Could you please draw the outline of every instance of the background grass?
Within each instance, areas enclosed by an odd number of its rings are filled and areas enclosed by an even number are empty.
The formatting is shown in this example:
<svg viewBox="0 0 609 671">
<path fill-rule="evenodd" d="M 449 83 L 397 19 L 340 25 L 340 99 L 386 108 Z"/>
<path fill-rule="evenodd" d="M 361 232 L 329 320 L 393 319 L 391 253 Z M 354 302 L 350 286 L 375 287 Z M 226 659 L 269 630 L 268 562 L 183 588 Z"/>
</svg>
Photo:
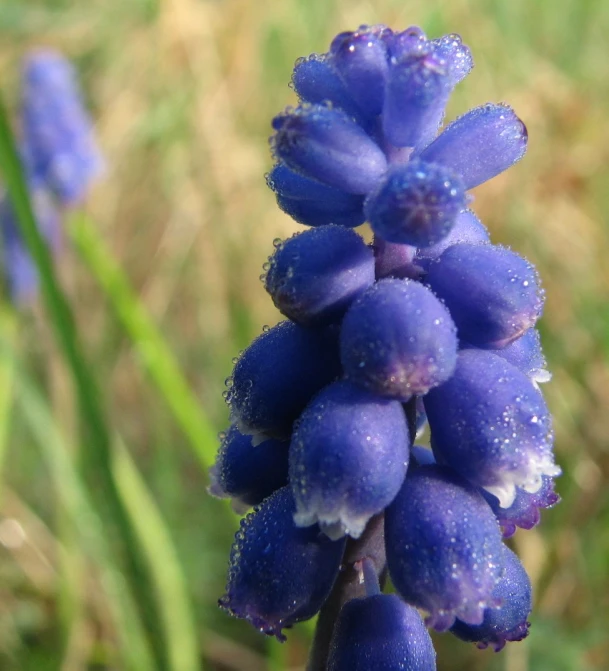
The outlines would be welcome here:
<svg viewBox="0 0 609 671">
<path fill-rule="evenodd" d="M 609 29 L 609 5 L 601 0 L 459 0 L 426 2 L 334 0 L 165 0 L 4 0 L 0 6 L 0 81 L 11 112 L 17 104 L 18 60 L 29 47 L 42 44 L 59 48 L 77 64 L 108 163 L 107 176 L 95 187 L 85 213 L 66 225 L 66 248 L 57 266 L 59 285 L 73 309 L 78 340 L 101 397 L 101 414 L 109 444 L 108 462 L 128 524 L 128 535 L 116 534 L 94 486 L 79 465 L 90 446 L 82 437 L 71 368 L 52 336 L 58 320 L 41 304 L 16 314 L 5 300 L 0 317 L 0 670 L 160 669 L 302 669 L 311 630 L 297 626 L 283 648 L 216 610 L 235 522 L 227 507 L 204 493 L 215 431 L 225 427 L 227 416 L 221 394 L 234 355 L 278 316 L 257 280 L 275 237 L 289 236 L 297 226 L 278 210 L 262 176 L 271 166 L 267 143 L 270 118 L 295 98 L 286 85 L 296 57 L 326 49 L 334 33 L 365 23 L 382 22 L 398 28 L 418 23 L 433 35 L 458 31 L 473 49 L 476 67 L 452 98 L 449 118 L 490 99 L 512 103 L 529 128 L 530 149 L 523 163 L 475 191 L 474 207 L 497 241 L 511 246 L 537 264 L 547 291 L 547 307 L 540 329 L 554 379 L 544 390 L 556 418 L 557 454 L 565 473 L 557 485 L 564 500 L 535 531 L 516 533 L 515 544 L 532 576 L 537 591 L 530 638 L 498 654 L 473 648 L 445 636 L 437 637 L 439 670 L 586 671 L 609 669 L 606 623 L 609 619 L 609 417 L 609 69 L 606 40 Z M 154 656 L 154 642 L 138 610 L 137 592 L 121 557 L 126 537 L 145 561 L 165 660 Z"/>
</svg>

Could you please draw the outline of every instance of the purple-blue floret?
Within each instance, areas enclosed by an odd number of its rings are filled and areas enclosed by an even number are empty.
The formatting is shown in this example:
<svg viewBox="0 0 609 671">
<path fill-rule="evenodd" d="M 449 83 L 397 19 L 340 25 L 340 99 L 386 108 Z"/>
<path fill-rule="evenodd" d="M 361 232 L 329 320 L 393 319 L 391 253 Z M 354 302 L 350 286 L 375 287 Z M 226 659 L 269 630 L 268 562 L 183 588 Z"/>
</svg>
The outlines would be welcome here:
<svg viewBox="0 0 609 671">
<path fill-rule="evenodd" d="M 433 643 L 421 617 L 416 609 L 403 602 L 394 594 L 379 594 L 349 601 L 343 606 L 333 634 L 328 662 L 328 671 L 405 671 L 435 671 L 436 667 Z"/>
<path fill-rule="evenodd" d="M 213 495 L 222 498 L 231 498 L 237 508 L 247 508 L 259 504 L 278 489 L 288 484 L 288 464 L 289 442 L 270 438 L 255 446 L 252 443 L 252 436 L 242 434 L 235 426 L 231 426 L 225 434 L 221 434 L 222 440 L 214 466 L 210 470 L 211 483 L 208 491 Z"/>
<path fill-rule="evenodd" d="M 314 525 L 306 528 L 296 527 L 293 520 L 295 506 L 290 487 L 284 487 L 268 498 L 242 521 L 231 550 L 226 593 L 219 601 L 220 606 L 234 615 L 247 620 L 262 633 L 285 640 L 281 630 L 296 623 L 313 617 L 319 610 L 329 594 L 338 573 L 345 546 L 345 539 L 332 541 Z"/>
<path fill-rule="evenodd" d="M 471 624 L 480 624 L 483 619 L 484 608 L 498 605 L 492 593 L 503 571 L 501 532 L 491 509 L 475 487 L 446 467 L 434 465 L 423 465 L 409 472 L 401 490 L 385 512 L 385 535 L 389 573 L 397 591 L 408 603 L 429 612 L 428 624 L 440 632 L 452 627 L 456 617 Z"/>
<path fill-rule="evenodd" d="M 370 518 L 384 509 L 393 499 L 403 483 L 409 460 L 410 437 L 404 412 L 399 402 L 381 398 L 344 380 L 326 387 L 309 404 L 296 424 L 291 442 L 289 459 L 290 479 L 297 506 L 295 521 L 300 526 L 307 526 L 318 522 L 325 533 L 334 538 L 347 534 L 355 538 L 360 536 Z"/>
<path fill-rule="evenodd" d="M 515 553 L 508 548 L 504 546 L 504 572 L 493 592 L 493 596 L 499 603 L 498 607 L 485 609 L 482 623 L 474 625 L 457 620 L 450 631 L 462 640 L 477 643 L 479 648 L 485 648 L 490 645 L 498 652 L 503 649 L 507 642 L 523 640 L 528 634 L 530 625 L 528 620 L 532 607 L 531 583 L 524 567 Z"/>
<path fill-rule="evenodd" d="M 417 282 L 404 279 L 385 279 L 379 281 L 354 302 L 343 320 L 340 345 L 342 362 L 347 378 L 359 385 L 382 396 L 407 401 L 414 395 L 423 394 L 451 377 L 456 362 L 457 344 L 456 330 L 448 311 L 429 289 Z"/>
<path fill-rule="evenodd" d="M 304 326 L 325 326 L 340 320 L 353 301 L 375 282 L 374 253 L 359 235 L 350 229 L 335 225 L 329 225 L 304 231 L 277 245 L 277 249 L 269 260 L 269 266 L 265 279 L 265 286 L 275 305 L 285 316 Z"/>
<path fill-rule="evenodd" d="M 307 329 L 288 321 L 284 321 L 264 332 L 244 351 L 236 362 L 226 395 L 226 399 L 230 407 L 232 420 L 242 433 L 254 436 L 255 445 L 269 437 L 284 439 L 290 438 L 293 424 L 313 395 L 340 375 L 341 371 L 336 332 L 332 329 Z"/>
</svg>

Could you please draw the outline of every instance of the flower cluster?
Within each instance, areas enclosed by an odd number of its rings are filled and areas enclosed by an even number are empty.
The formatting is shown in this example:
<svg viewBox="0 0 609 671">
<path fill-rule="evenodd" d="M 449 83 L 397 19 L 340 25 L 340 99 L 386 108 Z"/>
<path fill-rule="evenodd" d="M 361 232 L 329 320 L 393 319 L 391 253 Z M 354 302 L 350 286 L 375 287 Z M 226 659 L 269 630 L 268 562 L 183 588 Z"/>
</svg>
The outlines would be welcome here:
<svg viewBox="0 0 609 671">
<path fill-rule="evenodd" d="M 528 139 L 524 124 L 507 105 L 487 104 L 466 113 L 439 132 L 449 94 L 472 68 L 471 53 L 456 34 L 429 40 L 418 27 L 396 32 L 384 26 L 366 26 L 337 35 L 327 52 L 296 61 L 292 83 L 301 103 L 274 117 L 271 144 L 276 164 L 267 179 L 281 209 L 309 228 L 284 242 L 278 240 L 263 277 L 266 290 L 287 320 L 264 332 L 236 361 L 226 394 L 232 419 L 212 473 L 212 492 L 257 508 L 244 519 L 232 550 L 227 590 L 220 605 L 266 633 L 282 638 L 282 630 L 320 610 L 334 586 L 348 538 L 351 558 L 371 519 L 384 518 L 384 546 L 389 574 L 399 597 L 381 594 L 363 556 L 357 557 L 367 594 L 345 603 L 335 627 L 326 668 L 334 670 L 371 668 L 419 671 L 435 668 L 435 655 L 417 608 L 427 613 L 426 625 L 496 649 L 527 636 L 532 586 L 518 559 L 501 541 L 518 527 L 529 528 L 539 522 L 539 510 L 557 503 L 552 480 L 561 472 L 554 462 L 551 418 L 538 384 L 549 379 L 536 326 L 545 298 L 534 266 L 513 251 L 490 243 L 487 230 L 470 209 L 468 191 L 511 166 L 524 155 Z M 370 246 L 352 229 L 367 221 L 375 236 Z M 429 426 L 431 449 L 412 444 L 423 426 Z"/>
<path fill-rule="evenodd" d="M 47 49 L 39 49 L 29 53 L 24 60 L 21 79 L 22 86 L 19 145 L 20 155 L 28 186 L 35 216 L 40 230 L 54 253 L 60 249 L 60 233 L 61 209 L 75 206 L 83 200 L 91 184 L 103 171 L 103 161 L 95 140 L 92 124 L 84 107 L 73 67 L 60 53 Z M 7 194 L 0 194 L 0 232 L 2 236 L 2 265 L 11 297 L 16 304 L 23 304 L 36 295 L 38 280 L 37 272 L 19 231 L 14 210 Z"/>
</svg>

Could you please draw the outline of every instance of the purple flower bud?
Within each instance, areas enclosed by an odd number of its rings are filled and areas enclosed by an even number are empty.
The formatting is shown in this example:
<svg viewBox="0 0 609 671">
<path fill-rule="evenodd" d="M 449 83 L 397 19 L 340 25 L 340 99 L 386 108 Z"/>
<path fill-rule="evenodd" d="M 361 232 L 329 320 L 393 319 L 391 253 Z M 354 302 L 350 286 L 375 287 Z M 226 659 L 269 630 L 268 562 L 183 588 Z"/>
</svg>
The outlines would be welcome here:
<svg viewBox="0 0 609 671">
<path fill-rule="evenodd" d="M 378 282 L 354 302 L 343 320 L 340 342 L 341 358 L 347 377 L 355 383 L 381 396 L 406 401 L 413 395 L 424 394 L 430 389 L 448 379 L 453 372 L 456 360 L 457 342 L 455 328 L 448 310 L 427 288 L 416 282 L 408 280 L 386 279 Z"/>
<path fill-rule="evenodd" d="M 431 613 L 427 623 L 439 631 L 444 631 L 452 626 L 456 617 L 470 624 L 482 623 L 485 608 L 499 605 L 492 593 L 503 571 L 503 548 L 499 526 L 490 508 L 476 489 L 448 468 L 431 465 L 417 467 L 409 472 L 402 488 L 385 513 L 385 534 L 389 572 L 396 590 L 409 603 Z"/>
<path fill-rule="evenodd" d="M 43 49 L 30 53 L 24 62 L 21 116 L 24 154 L 29 174 L 47 184 L 63 205 L 73 205 L 84 198 L 90 185 L 102 172 L 103 161 L 94 137 L 92 124 L 82 102 L 74 70 L 69 62 L 60 54 L 51 50 Z"/>
<path fill-rule="evenodd" d="M 313 54 L 306 58 L 301 58 L 297 60 L 294 68 L 291 83 L 298 96 L 301 103 L 319 104 L 329 102 L 332 106 L 340 109 L 359 122 L 363 122 L 362 112 L 349 93 L 345 84 L 332 64 L 327 54 Z"/>
<path fill-rule="evenodd" d="M 502 528 L 504 538 L 509 538 L 515 533 L 517 527 L 528 530 L 537 525 L 541 519 L 540 510 L 550 508 L 560 501 L 560 497 L 554 490 L 554 478 L 543 475 L 540 489 L 536 492 L 530 493 L 518 487 L 512 505 L 506 508 L 501 507 L 497 498 L 482 488 L 481 492 L 494 512 Z"/>
<path fill-rule="evenodd" d="M 297 509 L 295 519 L 297 526 L 307 526 L 318 522 L 326 534 L 333 538 L 346 534 L 358 539 L 370 518 L 384 509 L 392 500 L 402 484 L 408 464 L 410 439 L 404 412 L 399 402 L 380 398 L 341 380 L 329 386 L 318 394 L 307 407 L 295 426 L 290 449 L 290 480 L 294 493 Z"/>
<path fill-rule="evenodd" d="M 414 161 L 392 168 L 373 194 L 368 197 L 365 203 L 365 213 L 375 234 L 387 241 L 419 247 L 426 247 L 437 243 L 449 234 L 458 214 L 466 204 L 466 194 L 461 180 L 459 176 L 440 166 L 418 161 Z"/>
<path fill-rule="evenodd" d="M 312 617 L 317 613 L 328 596 L 338 573 L 346 541 L 332 541 L 319 531 L 318 527 L 299 528 L 293 524 L 294 502 L 289 486 L 275 493 L 243 520 L 232 547 L 225 596 L 220 599 L 219 605 L 234 615 L 247 620 L 263 633 L 285 640 L 281 629 Z"/>
<path fill-rule="evenodd" d="M 554 463 L 552 451 L 553 437 L 550 414 L 541 394 L 526 375 L 491 351 L 470 349 L 459 352 L 455 372 L 447 382 L 429 392 L 424 401 L 431 430 L 432 444 L 437 460 L 450 466 L 471 482 L 487 490 L 499 499 L 500 505 L 506 508 L 513 504 L 518 486 L 530 493 L 536 493 L 542 485 L 542 476 L 557 476 L 561 471 Z"/>
<path fill-rule="evenodd" d="M 462 640 L 470 642 L 477 642 L 479 648 L 485 648 L 489 645 L 493 646 L 496 652 L 500 651 L 509 641 L 519 641 L 525 638 L 529 632 L 529 623 L 527 619 L 532 609 L 531 586 L 530 580 L 522 564 L 516 554 L 504 546 L 504 562 L 505 570 L 503 575 L 493 591 L 493 598 L 501 603 L 498 608 L 487 608 L 484 613 L 484 618 L 481 624 L 477 625 L 467 624 L 460 620 L 456 621 L 450 631 Z"/>
<path fill-rule="evenodd" d="M 383 108 L 385 88 L 385 82 L 388 70 L 388 54 L 382 34 L 387 38 L 387 28 L 375 26 L 371 27 L 363 26 L 358 31 L 339 34 L 332 43 L 329 58 L 344 82 L 351 96 L 363 112 L 365 116 L 370 117 L 379 115 Z"/>
<path fill-rule="evenodd" d="M 523 123 L 509 106 L 501 104 L 487 104 L 471 110 L 454 121 L 428 146 L 418 155 L 422 160 L 441 164 L 459 174 L 462 178 L 468 190 L 488 180 L 502 172 L 521 159 L 526 150 L 528 138 L 526 128 Z"/>
<path fill-rule="evenodd" d="M 243 353 L 236 362 L 232 378 L 228 381 L 229 387 L 225 396 L 231 410 L 231 418 L 243 434 L 254 435 L 254 445 L 268 437 L 283 439 L 290 437 L 293 422 L 300 414 L 313 395 L 340 375 L 340 363 L 337 350 L 336 336 L 334 331 L 306 329 L 288 321 L 284 321 L 260 335 Z"/>
<path fill-rule="evenodd" d="M 363 212 L 364 197 L 346 193 L 302 176 L 292 171 L 283 165 L 277 164 L 267 176 L 267 185 L 275 192 L 279 207 L 301 224 L 312 226 L 318 226 L 334 223 L 348 227 L 355 227 L 361 225 L 365 219 Z"/>
<path fill-rule="evenodd" d="M 278 245 L 276 252 L 269 260 L 270 265 L 264 284 L 277 308 L 290 319 L 304 326 L 323 326 L 340 320 L 350 305 L 375 279 L 374 257 L 373 252 L 355 231 L 338 226 L 330 225 L 305 231 Z"/>
<path fill-rule="evenodd" d="M 467 209 L 462 211 L 458 214 L 452 227 L 446 236 L 435 244 L 427 247 L 423 247 L 417 250 L 416 255 L 415 263 L 419 264 L 425 268 L 429 267 L 431 261 L 436 260 L 447 248 L 459 243 L 482 244 L 489 244 L 490 240 L 488 231 L 472 210 Z"/>
<path fill-rule="evenodd" d="M 380 594 L 363 598 L 354 599 L 344 604 L 334 629 L 328 663 L 328 671 L 393 671 L 399 669 L 403 671 L 436 671 L 435 652 L 432 641 L 419 613 L 415 609 L 401 601 L 396 595 Z"/>
<path fill-rule="evenodd" d="M 389 242 L 378 236 L 374 237 L 373 247 L 375 259 L 376 277 L 378 279 L 389 277 L 400 279 L 418 279 L 421 274 L 421 269 L 413 263 L 417 249 L 411 246 L 403 244 Z"/>
<path fill-rule="evenodd" d="M 431 40 L 430 43 L 436 56 L 445 62 L 445 66 L 452 85 L 454 86 L 464 79 L 473 68 L 473 60 L 470 48 L 463 44 L 460 36 L 453 33 Z"/>
<path fill-rule="evenodd" d="M 419 147 L 427 145 L 435 136 L 442 120 L 447 101 L 453 88 L 453 84 L 445 61 L 433 51 L 428 42 L 427 46 L 416 53 L 412 53 L 392 59 L 387 78 L 387 85 L 382 117 L 383 131 L 388 142 L 399 147 Z"/>
<path fill-rule="evenodd" d="M 208 489 L 209 493 L 220 498 L 233 498 L 238 508 L 245 508 L 259 504 L 274 492 L 288 483 L 288 464 L 289 442 L 269 439 L 254 447 L 251 436 L 241 434 L 233 425 L 226 433 L 221 435 L 222 441 L 215 464 L 210 470 L 211 485 Z"/>
<path fill-rule="evenodd" d="M 289 109 L 273 119 L 273 127 L 276 132 L 271 138 L 272 149 L 276 157 L 292 169 L 307 177 L 353 194 L 365 194 L 375 187 L 387 167 L 385 155 L 376 143 L 351 119 L 341 110 L 322 105 L 305 105 Z"/>
<path fill-rule="evenodd" d="M 429 266 L 426 282 L 438 297 L 444 301 L 451 313 L 461 339 L 478 347 L 491 348 L 503 348 L 535 324 L 543 309 L 544 293 L 540 288 L 538 275 L 534 266 L 522 257 L 507 249 L 499 246 L 460 243 L 447 248 L 435 263 Z"/>
</svg>

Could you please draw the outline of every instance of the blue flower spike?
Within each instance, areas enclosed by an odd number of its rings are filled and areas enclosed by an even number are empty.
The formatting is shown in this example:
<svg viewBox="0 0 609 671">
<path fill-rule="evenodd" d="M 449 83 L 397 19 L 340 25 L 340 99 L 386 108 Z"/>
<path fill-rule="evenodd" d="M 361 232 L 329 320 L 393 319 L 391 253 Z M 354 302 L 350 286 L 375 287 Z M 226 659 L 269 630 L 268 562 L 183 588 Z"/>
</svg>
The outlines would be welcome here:
<svg viewBox="0 0 609 671">
<path fill-rule="evenodd" d="M 375 268 L 373 251 L 356 232 L 340 226 L 330 225 L 305 231 L 277 245 L 275 253 L 269 258 L 269 267 L 265 280 L 265 286 L 275 305 L 285 316 L 304 326 L 325 326 L 340 320 L 352 302 L 375 281 Z"/>
<path fill-rule="evenodd" d="M 293 497 L 289 487 L 284 487 L 268 498 L 242 521 L 231 551 L 226 593 L 219 601 L 220 606 L 235 616 L 245 619 L 263 633 L 285 641 L 282 629 L 310 618 L 317 613 L 328 596 L 338 573 L 345 546 L 345 539 L 333 541 L 319 531 L 316 525 L 305 528 L 295 527 L 293 520 L 295 509 Z"/>
<path fill-rule="evenodd" d="M 271 144 L 275 164 L 266 179 L 281 209 L 308 229 L 283 242 L 278 239 L 262 278 L 275 305 L 288 319 L 262 335 L 237 360 L 227 393 L 233 425 L 212 472 L 212 492 L 254 504 L 286 480 L 270 478 L 278 470 L 285 479 L 285 445 L 289 440 L 287 486 L 270 495 L 244 523 L 233 549 L 227 594 L 221 604 L 266 633 L 282 637 L 282 630 L 320 610 L 308 668 L 312 671 L 435 671 L 435 653 L 425 625 L 497 650 L 526 636 L 531 605 L 530 581 L 516 556 L 502 542 L 519 528 L 530 529 L 540 521 L 540 511 L 558 503 L 551 417 L 539 385 L 549 379 L 536 325 L 545 301 L 534 266 L 511 250 L 491 244 L 489 232 L 469 207 L 472 189 L 506 170 L 525 155 L 528 139 L 525 124 L 508 105 L 488 103 L 467 112 L 441 129 L 449 95 L 474 67 L 471 52 L 456 33 L 431 39 L 417 26 L 395 31 L 383 25 L 364 26 L 338 34 L 325 52 L 297 60 L 291 82 L 300 102 L 274 117 Z M 369 246 L 352 230 L 367 221 L 375 237 Z M 380 593 L 388 572 L 397 594 Z"/>
<path fill-rule="evenodd" d="M 368 558 L 362 560 L 366 597 L 349 600 L 342 608 L 333 632 L 327 671 L 397 671 L 436 671 L 436 656 L 430 636 L 418 611 L 393 594 L 381 594 L 374 569 L 367 568 Z"/>
<path fill-rule="evenodd" d="M 457 620 L 450 631 L 460 639 L 470 642 L 476 642 L 479 648 L 483 649 L 491 645 L 497 653 L 503 649 L 507 642 L 520 641 L 528 636 L 530 623 L 527 621 L 532 609 L 532 592 L 530 580 L 524 567 L 515 553 L 508 548 L 504 546 L 504 573 L 493 592 L 493 597 L 501 604 L 496 608 L 485 609 L 482 623 L 474 625 Z"/>
<path fill-rule="evenodd" d="M 370 518 L 384 509 L 393 499 L 402 485 L 408 465 L 410 437 L 403 409 L 398 401 L 384 399 L 344 381 L 328 386 L 313 399 L 297 422 L 291 442 L 289 459 L 290 479 L 297 506 L 295 521 L 298 526 L 308 526 L 317 522 L 330 538 L 338 538 L 346 534 L 356 539 L 360 536 Z"/>
<path fill-rule="evenodd" d="M 54 193 L 61 204 L 68 206 L 80 203 L 85 197 L 92 182 L 100 176 L 104 168 L 104 163 L 93 132 L 93 125 L 84 107 L 73 67 L 61 54 L 50 49 L 41 49 L 30 52 L 24 61 L 22 78 L 21 127 L 23 142 L 23 152 L 27 170 L 32 176 L 46 184 Z"/>
<path fill-rule="evenodd" d="M 482 624 L 485 609 L 500 605 L 493 591 L 503 572 L 503 548 L 499 526 L 490 508 L 477 489 L 448 468 L 434 465 L 422 465 L 409 472 L 402 488 L 385 513 L 385 534 L 389 572 L 396 591 L 410 604 L 429 612 L 427 623 L 438 631 L 445 631 L 453 625 L 456 617 L 470 624 Z"/>
</svg>

